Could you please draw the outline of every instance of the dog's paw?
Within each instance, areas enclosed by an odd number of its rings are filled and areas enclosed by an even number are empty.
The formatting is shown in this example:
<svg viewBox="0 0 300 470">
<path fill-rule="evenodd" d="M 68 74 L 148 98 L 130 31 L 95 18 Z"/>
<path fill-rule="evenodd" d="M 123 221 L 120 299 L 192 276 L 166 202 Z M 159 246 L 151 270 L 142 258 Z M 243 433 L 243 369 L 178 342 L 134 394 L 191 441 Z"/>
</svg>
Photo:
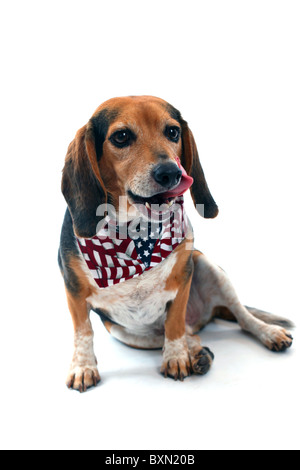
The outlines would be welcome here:
<svg viewBox="0 0 300 470">
<path fill-rule="evenodd" d="M 212 352 L 207 347 L 203 347 L 198 353 L 191 357 L 191 359 L 192 369 L 194 373 L 199 375 L 203 375 L 207 374 L 211 367 L 213 362 L 214 356 Z"/>
<path fill-rule="evenodd" d="M 265 329 L 262 334 L 261 339 L 263 343 L 269 349 L 276 352 L 282 352 L 286 350 L 292 346 L 293 340 L 292 335 L 283 328 L 279 326 L 273 325 L 268 325 Z"/>
<path fill-rule="evenodd" d="M 188 376 L 191 375 L 191 370 L 190 366 L 189 359 L 188 357 L 186 358 L 176 358 L 170 359 L 168 362 L 164 361 L 161 368 L 161 372 L 165 377 L 165 378 L 169 377 L 174 378 L 175 381 L 179 380 L 182 381 Z"/>
<path fill-rule="evenodd" d="M 163 363 L 161 368 L 161 372 L 166 378 L 171 377 L 177 380 L 183 381 L 187 376 L 191 375 L 191 366 L 189 358 L 188 349 L 185 336 L 183 337 L 172 341 L 167 339 L 166 338 L 165 343 L 163 357 Z"/>
<path fill-rule="evenodd" d="M 201 346 L 199 336 L 195 335 L 193 336 L 187 336 L 187 341 L 189 352 L 191 368 L 194 373 L 199 375 L 203 375 L 207 374 L 211 367 L 214 359 L 214 355 L 209 348 Z"/>
<path fill-rule="evenodd" d="M 101 379 L 98 370 L 96 366 L 71 366 L 67 379 L 66 383 L 67 387 L 71 389 L 77 390 L 81 393 L 86 391 L 87 389 L 97 385 Z"/>
<path fill-rule="evenodd" d="M 165 375 L 165 377 L 173 377 L 174 379 L 183 381 L 186 377 L 192 375 L 190 374 L 204 375 L 208 372 L 212 365 L 214 358 L 214 354 L 206 347 L 201 347 L 200 339 L 197 335 L 193 336 L 187 335 L 182 338 L 172 341 L 166 340 L 164 350 L 163 364 L 161 368 L 161 373 Z"/>
</svg>

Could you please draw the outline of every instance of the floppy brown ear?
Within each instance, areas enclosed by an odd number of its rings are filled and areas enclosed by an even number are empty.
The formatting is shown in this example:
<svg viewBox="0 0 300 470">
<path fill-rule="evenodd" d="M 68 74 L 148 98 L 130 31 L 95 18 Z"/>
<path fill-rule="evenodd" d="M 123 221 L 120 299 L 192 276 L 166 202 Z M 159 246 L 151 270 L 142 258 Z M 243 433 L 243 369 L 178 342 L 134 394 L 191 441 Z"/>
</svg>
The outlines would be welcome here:
<svg viewBox="0 0 300 470">
<path fill-rule="evenodd" d="M 92 238 L 96 233 L 96 228 L 99 221 L 96 217 L 96 213 L 98 206 L 107 202 L 107 193 L 100 174 L 95 145 L 95 136 L 92 122 L 90 122 L 79 130 L 74 139 L 69 146 L 63 171 L 62 184 L 62 191 L 68 205 L 72 218 L 74 231 L 76 236 L 84 238 Z"/>
<path fill-rule="evenodd" d="M 213 198 L 208 187 L 202 167 L 200 163 L 197 147 L 192 133 L 186 121 L 181 119 L 183 151 L 182 158 L 182 164 L 189 175 L 193 177 L 194 182 L 191 188 L 191 194 L 196 208 L 200 214 L 206 218 L 214 218 L 218 215 L 219 211 L 218 207 Z M 204 212 L 202 211 L 204 206 Z"/>
</svg>

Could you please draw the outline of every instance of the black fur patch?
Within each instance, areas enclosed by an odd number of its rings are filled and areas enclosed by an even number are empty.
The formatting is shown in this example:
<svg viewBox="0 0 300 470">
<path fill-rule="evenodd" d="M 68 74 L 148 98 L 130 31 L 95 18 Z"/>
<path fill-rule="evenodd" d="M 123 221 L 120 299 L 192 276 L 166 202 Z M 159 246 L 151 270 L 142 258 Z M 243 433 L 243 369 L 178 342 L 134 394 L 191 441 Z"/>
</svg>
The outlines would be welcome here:
<svg viewBox="0 0 300 470">
<path fill-rule="evenodd" d="M 188 282 L 193 274 L 194 270 L 193 254 L 191 252 L 191 254 L 184 268 L 183 273 L 183 280 L 186 284 Z"/>
<path fill-rule="evenodd" d="M 90 162 L 88 156 L 84 154 L 84 139 L 81 145 L 81 151 L 80 158 L 73 157 L 75 145 L 73 141 L 70 145 L 69 152 L 72 158 L 67 158 L 63 172 L 62 187 L 62 191 L 67 202 L 73 219 L 76 234 L 85 238 L 92 238 L 96 233 L 96 227 L 101 218 L 97 220 L 96 213 L 98 207 L 106 202 L 104 190 L 95 176 Z M 90 123 L 92 126 L 92 136 L 87 137 L 93 139 L 95 143 L 95 148 L 98 160 L 100 159 L 103 151 L 103 146 L 110 123 L 117 117 L 118 110 L 102 110 L 99 114 L 91 119 Z"/>
<path fill-rule="evenodd" d="M 95 313 L 99 315 L 100 318 L 103 323 L 107 322 L 107 321 L 115 325 L 119 325 L 109 317 L 107 312 L 98 308 L 92 308 L 92 309 Z"/>
<path fill-rule="evenodd" d="M 74 271 L 70 268 L 69 263 L 71 257 L 79 256 L 77 244 L 73 229 L 73 224 L 71 216 L 69 211 L 67 208 L 65 215 L 62 227 L 59 250 L 58 255 L 58 263 L 64 279 L 67 290 L 75 296 L 79 293 L 80 287 L 80 283 Z"/>
<path fill-rule="evenodd" d="M 95 144 L 98 162 L 102 156 L 103 150 L 103 144 L 105 140 L 107 135 L 108 129 L 111 124 L 117 117 L 119 113 L 116 109 L 114 110 L 104 109 L 96 116 L 91 119 L 93 127 L 95 139 Z"/>
<path fill-rule="evenodd" d="M 166 108 L 168 112 L 172 118 L 172 119 L 176 120 L 180 125 L 182 121 L 182 117 L 180 111 L 179 111 L 171 105 L 169 104 L 167 104 Z"/>
</svg>

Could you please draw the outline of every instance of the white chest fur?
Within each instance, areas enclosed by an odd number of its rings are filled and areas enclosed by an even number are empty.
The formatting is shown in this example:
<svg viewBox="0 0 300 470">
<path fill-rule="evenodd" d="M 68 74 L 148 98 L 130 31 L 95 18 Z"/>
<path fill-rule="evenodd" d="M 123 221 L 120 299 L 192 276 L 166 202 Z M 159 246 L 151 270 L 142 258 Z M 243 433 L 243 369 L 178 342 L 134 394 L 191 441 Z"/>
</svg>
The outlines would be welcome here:
<svg viewBox="0 0 300 470">
<path fill-rule="evenodd" d="M 177 291 L 165 290 L 166 282 L 177 260 L 177 253 L 173 252 L 172 254 L 156 267 L 136 278 L 131 279 L 123 283 L 102 289 L 98 287 L 87 268 L 83 259 L 82 266 L 91 284 L 94 288 L 93 293 L 87 300 L 92 307 L 103 310 L 113 321 L 138 334 L 147 334 L 151 331 L 158 331 L 162 329 L 165 321 L 167 303 L 175 299 Z"/>
</svg>

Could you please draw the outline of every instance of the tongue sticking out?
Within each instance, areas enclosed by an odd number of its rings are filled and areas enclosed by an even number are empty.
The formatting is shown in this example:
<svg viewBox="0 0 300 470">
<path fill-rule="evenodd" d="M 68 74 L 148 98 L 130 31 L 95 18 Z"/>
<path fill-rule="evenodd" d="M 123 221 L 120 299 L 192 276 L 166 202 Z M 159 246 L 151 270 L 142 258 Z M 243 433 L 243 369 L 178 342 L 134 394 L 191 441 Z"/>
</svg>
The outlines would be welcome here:
<svg viewBox="0 0 300 470">
<path fill-rule="evenodd" d="M 180 169 L 182 172 L 182 176 L 181 181 L 177 187 L 173 190 L 164 193 L 165 198 L 177 197 L 182 196 L 192 185 L 194 181 L 193 178 L 188 175 L 182 165 L 178 157 L 177 156 L 176 160 Z"/>
</svg>

